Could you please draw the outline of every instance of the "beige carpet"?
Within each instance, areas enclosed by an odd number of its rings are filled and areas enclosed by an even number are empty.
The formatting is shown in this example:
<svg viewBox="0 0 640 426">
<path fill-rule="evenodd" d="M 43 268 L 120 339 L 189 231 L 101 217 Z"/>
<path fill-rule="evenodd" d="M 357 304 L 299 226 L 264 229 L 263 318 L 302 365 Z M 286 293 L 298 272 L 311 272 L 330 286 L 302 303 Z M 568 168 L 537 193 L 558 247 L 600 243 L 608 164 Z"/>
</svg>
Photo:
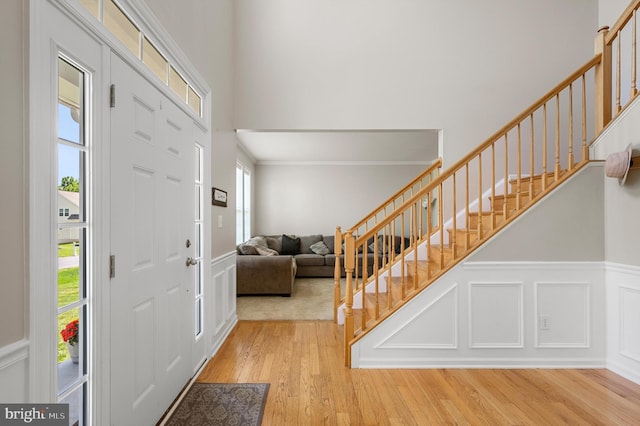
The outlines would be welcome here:
<svg viewBox="0 0 640 426">
<path fill-rule="evenodd" d="M 333 320 L 333 289 L 334 283 L 333 278 L 296 278 L 293 292 L 291 297 L 275 296 L 241 296 L 237 298 L 237 311 L 239 320 Z"/>
</svg>

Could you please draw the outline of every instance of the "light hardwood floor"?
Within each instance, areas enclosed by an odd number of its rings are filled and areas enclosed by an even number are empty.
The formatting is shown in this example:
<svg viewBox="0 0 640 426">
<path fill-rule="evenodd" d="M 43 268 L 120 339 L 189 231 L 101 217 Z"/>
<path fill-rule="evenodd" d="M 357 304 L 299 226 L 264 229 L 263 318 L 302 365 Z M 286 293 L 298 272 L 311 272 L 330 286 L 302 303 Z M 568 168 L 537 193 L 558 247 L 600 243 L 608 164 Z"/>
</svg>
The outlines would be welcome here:
<svg viewBox="0 0 640 426">
<path fill-rule="evenodd" d="M 481 369 L 371 370 L 346 369 L 343 365 L 342 328 L 329 321 L 240 321 L 221 349 L 206 366 L 197 380 L 203 382 L 240 383 L 271 383 L 262 425 L 437 425 L 444 424 L 497 425 L 640 425 L 640 386 L 606 370 Z"/>
</svg>

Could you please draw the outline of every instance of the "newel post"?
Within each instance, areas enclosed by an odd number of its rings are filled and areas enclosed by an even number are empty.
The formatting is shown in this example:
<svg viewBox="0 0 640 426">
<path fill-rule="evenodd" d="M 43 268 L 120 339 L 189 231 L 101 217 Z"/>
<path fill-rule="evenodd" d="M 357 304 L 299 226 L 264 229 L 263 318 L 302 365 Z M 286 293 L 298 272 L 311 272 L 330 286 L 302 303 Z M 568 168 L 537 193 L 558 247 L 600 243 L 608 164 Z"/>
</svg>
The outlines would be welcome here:
<svg viewBox="0 0 640 426">
<path fill-rule="evenodd" d="M 612 111 L 612 50 L 611 45 L 608 45 L 606 41 L 610 28 L 606 26 L 599 29 L 595 41 L 595 55 L 601 55 L 601 60 L 595 69 L 595 92 L 594 101 L 595 115 L 594 119 L 595 123 L 595 135 L 599 134 L 607 124 L 611 121 Z M 587 158 L 585 151 L 582 158 Z"/>
<path fill-rule="evenodd" d="M 335 256 L 334 273 L 334 305 L 333 314 L 334 322 L 338 323 L 337 322 L 337 317 L 338 307 L 341 303 L 341 291 L 340 287 L 341 281 L 341 264 L 340 259 L 342 252 L 342 235 L 341 226 L 336 227 L 334 242 L 334 252 Z"/>
<path fill-rule="evenodd" d="M 355 257 L 355 239 L 350 230 L 345 233 L 345 250 L 344 261 L 346 277 L 344 320 L 344 338 L 345 364 L 347 367 L 351 367 L 351 350 L 349 343 L 352 339 L 354 335 L 353 300 L 353 276 Z"/>
</svg>

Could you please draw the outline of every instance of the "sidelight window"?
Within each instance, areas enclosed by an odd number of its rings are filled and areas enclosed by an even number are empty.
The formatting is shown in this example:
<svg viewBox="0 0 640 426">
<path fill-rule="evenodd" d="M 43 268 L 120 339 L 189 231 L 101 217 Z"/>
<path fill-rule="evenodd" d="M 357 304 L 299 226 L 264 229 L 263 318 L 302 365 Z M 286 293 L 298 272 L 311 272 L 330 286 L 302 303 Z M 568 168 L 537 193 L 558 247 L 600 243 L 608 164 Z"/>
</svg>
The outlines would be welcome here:
<svg viewBox="0 0 640 426">
<path fill-rule="evenodd" d="M 88 412 L 89 373 L 88 368 L 88 345 L 90 334 L 89 278 L 87 256 L 91 241 L 88 218 L 89 214 L 88 203 L 89 191 L 87 180 L 89 148 L 88 135 L 89 74 L 70 60 L 60 56 L 58 66 L 57 150 L 57 174 L 58 204 L 63 203 L 71 207 L 57 207 L 57 239 L 56 250 L 57 262 L 56 274 L 57 314 L 56 320 L 57 386 L 57 397 L 59 402 L 69 404 L 70 424 L 87 424 Z"/>
</svg>

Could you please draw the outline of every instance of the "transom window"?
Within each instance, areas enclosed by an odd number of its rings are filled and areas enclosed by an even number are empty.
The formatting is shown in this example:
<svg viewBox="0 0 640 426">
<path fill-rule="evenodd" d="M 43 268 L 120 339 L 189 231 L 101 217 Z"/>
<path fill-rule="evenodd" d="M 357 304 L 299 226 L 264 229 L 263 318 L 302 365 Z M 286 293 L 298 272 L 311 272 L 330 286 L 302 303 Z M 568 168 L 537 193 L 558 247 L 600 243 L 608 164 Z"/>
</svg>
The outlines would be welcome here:
<svg viewBox="0 0 640 426">
<path fill-rule="evenodd" d="M 180 73 L 176 70 L 175 65 L 170 62 L 139 27 L 124 11 L 116 0 L 80 0 L 80 4 L 87 10 L 113 34 L 165 84 L 169 86 L 173 92 L 199 116 L 202 117 L 202 98 Z"/>
</svg>

